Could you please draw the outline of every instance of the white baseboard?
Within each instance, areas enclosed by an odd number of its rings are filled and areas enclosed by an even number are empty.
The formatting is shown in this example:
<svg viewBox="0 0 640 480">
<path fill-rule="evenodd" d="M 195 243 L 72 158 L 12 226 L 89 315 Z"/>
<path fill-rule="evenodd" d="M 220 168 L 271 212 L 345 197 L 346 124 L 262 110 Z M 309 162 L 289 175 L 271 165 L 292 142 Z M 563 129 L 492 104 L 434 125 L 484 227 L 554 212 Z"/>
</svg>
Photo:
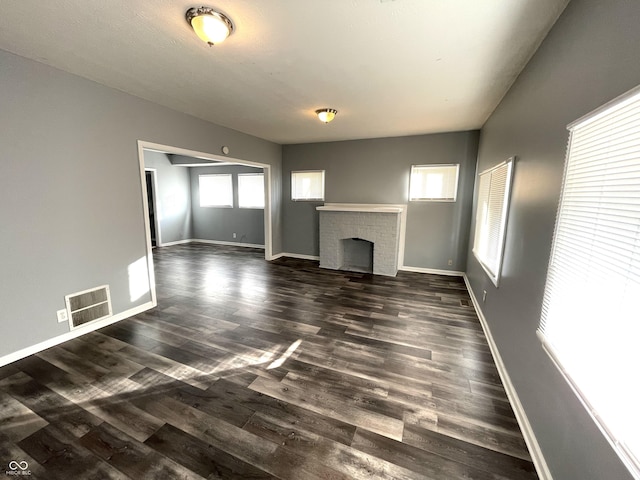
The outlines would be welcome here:
<svg viewBox="0 0 640 480">
<path fill-rule="evenodd" d="M 265 249 L 265 245 L 257 244 L 243 243 L 227 241 L 223 241 L 203 239 L 192 239 L 188 242 L 195 243 L 201 243 L 212 244 L 232 246 L 248 247 L 250 248 Z"/>
<path fill-rule="evenodd" d="M 159 244 L 160 247 L 170 246 L 182 244 L 190 243 L 194 240 L 190 239 L 183 239 L 185 240 L 181 240 L 163 243 Z"/>
<path fill-rule="evenodd" d="M 406 266 L 402 266 L 398 269 L 401 271 L 404 271 L 420 273 L 432 274 L 454 276 L 460 277 L 464 276 L 464 272 L 458 271 L 445 270 L 416 267 Z"/>
<path fill-rule="evenodd" d="M 553 480 L 551 473 L 545 460 L 523 406 L 520 401 L 514 386 L 504 364 L 487 322 L 469 282 L 467 275 L 463 273 L 463 278 L 472 301 L 475 310 L 478 316 L 499 374 L 519 425 L 522 431 L 525 442 L 528 448 L 537 471 L 538 475 L 541 480 Z"/>
<path fill-rule="evenodd" d="M 0 367 L 37 353 L 64 342 L 107 326 L 150 309 L 156 306 L 152 301 L 117 314 L 107 318 L 78 327 L 71 331 L 17 351 L 7 355 L 0 357 Z"/>
<path fill-rule="evenodd" d="M 170 242 L 160 244 L 161 247 L 192 243 L 200 243 L 213 244 L 234 246 L 247 247 L 252 248 L 265 249 L 265 245 L 261 244 L 239 243 L 240 242 L 223 241 L 203 239 L 186 239 Z"/>
<path fill-rule="evenodd" d="M 434 274 L 462 277 L 465 272 L 457 271 L 431 269 L 419 267 L 403 266 L 398 269 L 401 271 L 405 271 L 421 273 Z M 275 260 L 282 257 L 286 257 L 309 260 L 317 261 L 321 260 L 319 256 L 301 254 L 284 252 L 272 256 L 271 260 Z"/>
<path fill-rule="evenodd" d="M 319 256 L 307 255 L 303 254 L 291 253 L 287 252 L 283 252 L 278 254 L 277 254 L 272 257 L 271 260 L 275 260 L 279 258 L 286 257 L 300 259 L 308 260 L 319 261 Z"/>
</svg>

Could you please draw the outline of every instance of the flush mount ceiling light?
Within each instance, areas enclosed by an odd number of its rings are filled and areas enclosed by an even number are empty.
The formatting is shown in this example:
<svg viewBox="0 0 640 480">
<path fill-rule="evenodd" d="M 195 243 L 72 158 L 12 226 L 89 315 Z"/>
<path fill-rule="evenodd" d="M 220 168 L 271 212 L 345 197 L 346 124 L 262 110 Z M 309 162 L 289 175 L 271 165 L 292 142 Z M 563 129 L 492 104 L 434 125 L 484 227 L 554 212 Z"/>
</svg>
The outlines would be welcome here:
<svg viewBox="0 0 640 480">
<path fill-rule="evenodd" d="M 328 123 L 332 121 L 337 113 L 337 110 L 329 108 L 322 108 L 324 109 L 319 109 L 315 111 L 316 114 L 320 120 L 321 121 L 325 123 Z"/>
<path fill-rule="evenodd" d="M 209 7 L 201 6 L 203 7 L 191 8 L 186 12 L 186 19 L 200 39 L 212 46 L 222 42 L 233 32 L 233 25 L 230 19 L 223 14 Z"/>
</svg>

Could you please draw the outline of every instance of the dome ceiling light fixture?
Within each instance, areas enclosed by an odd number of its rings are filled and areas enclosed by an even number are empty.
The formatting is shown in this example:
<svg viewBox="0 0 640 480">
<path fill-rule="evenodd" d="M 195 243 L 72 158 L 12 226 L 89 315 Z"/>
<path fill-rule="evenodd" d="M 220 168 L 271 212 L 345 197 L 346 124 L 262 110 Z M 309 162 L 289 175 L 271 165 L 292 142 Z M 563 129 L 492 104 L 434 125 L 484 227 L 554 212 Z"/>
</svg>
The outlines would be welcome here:
<svg viewBox="0 0 640 480">
<path fill-rule="evenodd" d="M 318 116 L 319 120 L 325 123 L 329 123 L 330 122 L 334 119 L 337 113 L 337 110 L 330 108 L 323 108 L 315 111 L 316 115 Z"/>
<path fill-rule="evenodd" d="M 209 7 L 201 6 L 203 7 L 191 8 L 186 12 L 186 20 L 193 29 L 199 38 L 211 46 L 222 42 L 232 33 L 234 28 L 230 19 L 223 14 Z"/>
</svg>

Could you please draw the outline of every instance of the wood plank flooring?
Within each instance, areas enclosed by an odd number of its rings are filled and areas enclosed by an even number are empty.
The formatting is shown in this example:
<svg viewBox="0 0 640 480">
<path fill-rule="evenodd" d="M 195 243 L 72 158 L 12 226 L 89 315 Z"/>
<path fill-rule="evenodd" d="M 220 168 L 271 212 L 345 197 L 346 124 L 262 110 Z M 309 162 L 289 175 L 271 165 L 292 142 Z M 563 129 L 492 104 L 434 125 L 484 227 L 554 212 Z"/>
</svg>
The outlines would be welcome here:
<svg viewBox="0 0 640 480">
<path fill-rule="evenodd" d="M 259 249 L 191 244 L 157 249 L 154 255 L 159 307 L 0 368 L 0 470 L 10 470 L 9 462 L 27 462 L 32 478 L 55 479 L 290 479 L 536 479 L 536 473 L 491 357 L 490 351 L 461 278 L 401 272 L 394 278 L 318 269 L 317 262 L 284 258 L 266 263 Z"/>
</svg>

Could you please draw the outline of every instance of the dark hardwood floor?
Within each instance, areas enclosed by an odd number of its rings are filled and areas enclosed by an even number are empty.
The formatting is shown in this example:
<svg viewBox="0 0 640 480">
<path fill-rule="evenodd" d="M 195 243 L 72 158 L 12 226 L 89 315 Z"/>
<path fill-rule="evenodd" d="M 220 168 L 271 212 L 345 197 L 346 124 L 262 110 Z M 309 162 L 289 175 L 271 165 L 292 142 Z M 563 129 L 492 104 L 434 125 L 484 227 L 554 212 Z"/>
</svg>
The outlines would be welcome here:
<svg viewBox="0 0 640 480">
<path fill-rule="evenodd" d="M 154 255 L 159 307 L 0 368 L 0 474 L 11 461 L 27 463 L 33 479 L 166 479 L 181 478 L 234 479 L 533 479 L 537 477 L 464 284 L 460 278 L 403 272 L 392 278 L 319 269 L 316 262 L 283 258 L 270 263 L 263 261 L 263 250 L 193 244 L 157 249 Z"/>
</svg>

